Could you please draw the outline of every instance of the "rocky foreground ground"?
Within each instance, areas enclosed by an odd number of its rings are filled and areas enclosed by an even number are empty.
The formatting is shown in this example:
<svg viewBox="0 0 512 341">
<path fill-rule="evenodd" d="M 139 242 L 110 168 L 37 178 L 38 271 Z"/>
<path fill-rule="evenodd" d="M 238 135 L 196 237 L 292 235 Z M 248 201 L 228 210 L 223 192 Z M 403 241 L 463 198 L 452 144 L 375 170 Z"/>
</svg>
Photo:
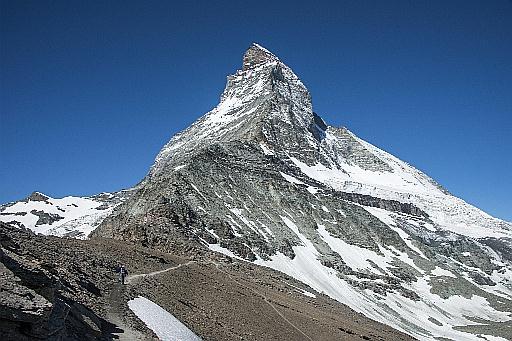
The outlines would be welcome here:
<svg viewBox="0 0 512 341">
<path fill-rule="evenodd" d="M 32 340 L 36 339 L 65 340 L 157 339 L 155 335 L 128 309 L 127 301 L 140 295 L 148 298 L 173 314 L 204 340 L 352 340 L 398 340 L 412 338 L 385 325 L 373 321 L 322 294 L 316 292 L 284 274 L 245 262 L 236 261 L 213 252 L 194 249 L 181 249 L 172 254 L 155 251 L 138 245 L 106 239 L 80 240 L 40 236 L 2 223 L 0 227 L 1 259 L 0 270 L 0 340 Z M 130 271 L 129 282 L 124 286 L 118 283 L 114 268 L 122 261 Z M 313 293 L 316 298 L 303 295 L 301 288 Z"/>
</svg>

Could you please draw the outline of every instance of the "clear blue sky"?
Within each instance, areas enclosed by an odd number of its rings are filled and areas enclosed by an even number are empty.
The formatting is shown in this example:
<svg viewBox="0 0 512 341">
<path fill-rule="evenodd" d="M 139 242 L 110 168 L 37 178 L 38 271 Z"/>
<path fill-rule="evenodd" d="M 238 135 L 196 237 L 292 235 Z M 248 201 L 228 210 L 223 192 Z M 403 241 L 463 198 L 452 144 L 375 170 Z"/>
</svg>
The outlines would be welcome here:
<svg viewBox="0 0 512 341">
<path fill-rule="evenodd" d="M 56 197 L 68 195 L 87 195 L 129 187 L 145 176 L 158 151 L 169 138 L 215 106 L 224 87 L 226 76 L 240 67 L 243 52 L 254 40 L 268 48 L 294 69 L 311 91 L 315 110 L 330 124 L 346 126 L 361 137 L 407 161 L 436 179 L 454 194 L 496 216 L 512 221 L 512 2 L 506 0 L 458 1 L 334 1 L 330 2 L 296 1 L 1 1 L 0 22 L 1 49 L 0 54 L 0 203 L 20 199 L 35 189 Z"/>
</svg>

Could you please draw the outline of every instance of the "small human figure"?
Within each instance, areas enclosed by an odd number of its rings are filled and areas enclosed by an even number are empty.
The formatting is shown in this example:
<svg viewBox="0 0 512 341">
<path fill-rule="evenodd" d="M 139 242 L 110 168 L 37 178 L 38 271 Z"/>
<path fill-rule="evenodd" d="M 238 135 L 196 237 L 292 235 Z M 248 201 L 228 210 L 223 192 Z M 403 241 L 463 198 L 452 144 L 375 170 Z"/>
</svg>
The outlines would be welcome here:
<svg viewBox="0 0 512 341">
<path fill-rule="evenodd" d="M 124 285 L 125 283 L 125 279 L 128 274 L 128 272 L 125 267 L 124 265 L 119 265 L 117 271 L 119 274 L 120 278 L 120 282 Z"/>
</svg>

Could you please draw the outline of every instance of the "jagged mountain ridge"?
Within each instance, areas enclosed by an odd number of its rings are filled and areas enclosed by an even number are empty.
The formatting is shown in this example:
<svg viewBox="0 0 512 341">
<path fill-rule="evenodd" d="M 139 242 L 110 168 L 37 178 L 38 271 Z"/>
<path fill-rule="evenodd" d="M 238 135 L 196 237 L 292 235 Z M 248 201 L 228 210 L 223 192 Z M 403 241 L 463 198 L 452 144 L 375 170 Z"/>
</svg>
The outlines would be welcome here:
<svg viewBox="0 0 512 341">
<path fill-rule="evenodd" d="M 272 153 L 281 158 L 291 160 L 308 176 L 322 182 L 336 190 L 371 195 L 415 204 L 430 210 L 434 220 L 445 228 L 464 235 L 478 236 L 478 232 L 463 231 L 454 227 L 461 223 L 466 225 L 469 220 L 479 228 L 485 227 L 494 230 L 494 236 L 510 236 L 511 225 L 493 217 L 453 196 L 428 176 L 406 163 L 360 139 L 347 129 L 327 126 L 321 118 L 313 112 L 309 91 L 291 69 L 270 52 L 256 43 L 245 53 L 243 68 L 228 78 L 227 86 L 217 107 L 194 123 L 191 127 L 173 137 L 159 153 L 149 175 L 165 168 L 169 162 L 174 163 L 209 144 L 233 141 L 246 141 L 250 143 L 258 143 L 265 152 Z M 460 215 L 466 215 L 461 222 Z"/>
<path fill-rule="evenodd" d="M 113 193 L 102 193 L 89 197 L 68 196 L 64 198 L 58 199 L 52 198 L 40 192 L 34 192 L 26 198 L 18 201 L 6 204 L 0 206 L 0 221 L 22 228 L 27 228 L 37 233 L 62 237 L 69 237 L 82 239 L 87 238 L 90 233 L 102 222 L 104 218 L 111 214 L 114 208 L 129 197 L 131 192 L 130 189 Z"/>
<path fill-rule="evenodd" d="M 512 232 L 511 224 L 495 218 L 451 195 L 431 178 L 404 162 L 358 138 L 346 128 L 329 127 L 313 112 L 310 93 L 292 70 L 266 49 L 254 43 L 245 54 L 242 69 L 230 76 L 218 106 L 173 138 L 160 152 L 148 175 L 140 184 L 130 199 L 116 209 L 92 235 L 131 240 L 167 250 L 188 243 L 203 245 L 220 252 L 279 270 L 373 318 L 422 339 L 441 337 L 457 339 L 476 339 L 478 334 L 510 338 L 511 284 L 512 275 L 510 259 Z"/>
</svg>

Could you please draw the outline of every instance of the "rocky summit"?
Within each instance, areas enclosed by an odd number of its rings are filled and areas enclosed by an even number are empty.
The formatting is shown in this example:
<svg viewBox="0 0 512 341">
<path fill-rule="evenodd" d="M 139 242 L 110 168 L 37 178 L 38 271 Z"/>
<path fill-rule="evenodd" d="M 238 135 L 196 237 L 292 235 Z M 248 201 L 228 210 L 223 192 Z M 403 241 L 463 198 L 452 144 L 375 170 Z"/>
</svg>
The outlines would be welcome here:
<svg viewBox="0 0 512 341">
<path fill-rule="evenodd" d="M 87 198 L 53 199 L 37 192 L 25 200 L 1 206 L 2 236 L 2 292 L 13 292 L 14 298 L 1 297 L 0 330 L 4 335 L 64 339 L 86 334 L 94 338 L 166 338 L 131 308 L 137 296 L 146 297 L 185 324 L 194 335 L 207 340 L 285 340 L 396 339 L 512 340 L 512 224 L 493 217 L 453 195 L 421 171 L 361 139 L 346 128 L 329 126 L 313 109 L 310 92 L 294 72 L 274 54 L 255 43 L 243 55 L 242 69 L 229 76 L 218 105 L 168 142 L 159 153 L 146 178 L 129 190 Z M 122 260 L 138 278 L 122 286 L 116 284 L 112 269 Z M 32 231 L 49 235 L 89 239 L 81 240 L 34 235 Z M 87 281 L 80 268 L 95 273 Z M 75 252 L 88 257 L 70 257 Z"/>
</svg>

